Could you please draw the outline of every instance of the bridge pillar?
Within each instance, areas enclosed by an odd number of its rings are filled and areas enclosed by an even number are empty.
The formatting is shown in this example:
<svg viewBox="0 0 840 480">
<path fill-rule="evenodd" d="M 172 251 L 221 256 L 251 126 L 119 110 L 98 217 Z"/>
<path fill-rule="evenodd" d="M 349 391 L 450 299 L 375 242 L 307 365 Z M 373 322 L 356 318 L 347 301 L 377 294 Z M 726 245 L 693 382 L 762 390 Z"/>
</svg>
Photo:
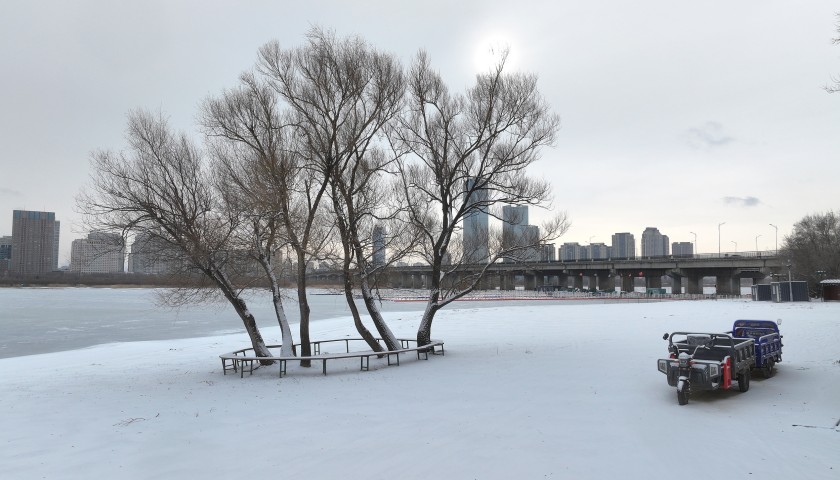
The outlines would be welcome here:
<svg viewBox="0 0 840 480">
<path fill-rule="evenodd" d="M 597 290 L 597 274 L 589 274 L 591 275 L 587 275 L 588 281 L 588 286 L 587 288 L 592 291 Z"/>
<path fill-rule="evenodd" d="M 740 285 L 739 279 L 730 273 L 728 274 L 720 274 L 716 276 L 716 293 L 719 295 L 740 295 L 740 287 L 736 291 L 733 287 L 736 282 Z"/>
<path fill-rule="evenodd" d="M 569 280 L 569 276 L 566 274 L 562 274 L 558 275 L 558 283 L 559 287 L 563 289 L 567 289 L 568 288 Z"/>
<path fill-rule="evenodd" d="M 532 291 L 536 289 L 537 280 L 536 279 L 536 275 L 526 273 L 524 276 L 524 290 L 528 291 Z"/>
<path fill-rule="evenodd" d="M 583 291 L 583 278 L 582 274 L 578 274 L 580 275 L 575 275 L 573 278 L 573 288 Z"/>
<path fill-rule="evenodd" d="M 489 275 L 483 275 L 479 281 L 478 286 L 479 290 L 491 290 L 492 288 L 492 277 Z"/>
<path fill-rule="evenodd" d="M 696 295 L 703 294 L 703 289 L 702 284 L 703 276 L 699 274 L 691 274 L 686 276 L 687 281 L 686 290 L 686 294 Z"/>
<path fill-rule="evenodd" d="M 631 275 L 623 275 L 619 278 L 621 278 L 621 292 L 634 292 L 634 277 Z"/>
<path fill-rule="evenodd" d="M 598 275 L 598 290 L 605 291 L 611 293 L 615 293 L 615 277 L 611 276 L 610 272 L 600 272 Z"/>
<path fill-rule="evenodd" d="M 671 294 L 682 294 L 682 276 L 673 274 L 670 276 L 672 281 Z"/>
<path fill-rule="evenodd" d="M 502 290 L 515 290 L 515 281 L 514 283 L 515 278 L 513 274 L 503 273 L 501 277 L 502 284 L 500 288 Z"/>
<path fill-rule="evenodd" d="M 653 288 L 662 288 L 662 278 L 658 275 L 649 277 L 645 277 L 645 283 L 646 289 Z"/>
<path fill-rule="evenodd" d="M 546 279 L 545 274 L 544 276 L 542 272 L 537 272 L 535 276 L 535 289 L 540 287 L 544 287 Z"/>
</svg>

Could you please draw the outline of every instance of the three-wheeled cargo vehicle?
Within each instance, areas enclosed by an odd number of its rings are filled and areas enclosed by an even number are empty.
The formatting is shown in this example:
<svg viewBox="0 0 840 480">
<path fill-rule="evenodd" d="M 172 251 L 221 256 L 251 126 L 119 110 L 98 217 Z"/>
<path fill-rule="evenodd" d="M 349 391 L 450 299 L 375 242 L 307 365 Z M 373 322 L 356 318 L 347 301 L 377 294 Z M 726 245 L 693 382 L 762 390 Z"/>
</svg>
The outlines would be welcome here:
<svg viewBox="0 0 840 480">
<path fill-rule="evenodd" d="M 780 335 L 779 327 L 781 320 L 776 322 L 767 320 L 753 320 L 741 319 L 735 321 L 731 331 L 726 332 L 737 338 L 752 338 L 755 343 L 755 351 L 756 363 L 754 368 L 761 371 L 765 378 L 771 378 L 774 374 L 774 365 L 782 361 L 782 335 Z"/>
<path fill-rule="evenodd" d="M 729 334 L 719 333 L 705 333 L 676 332 L 662 336 L 669 343 L 670 358 L 658 360 L 658 370 L 666 375 L 669 386 L 677 387 L 677 398 L 680 405 L 686 405 L 693 390 L 707 390 L 730 389 L 736 379 L 740 391 L 745 392 L 749 389 L 750 371 L 755 365 L 755 340 L 751 338 L 736 338 Z"/>
</svg>

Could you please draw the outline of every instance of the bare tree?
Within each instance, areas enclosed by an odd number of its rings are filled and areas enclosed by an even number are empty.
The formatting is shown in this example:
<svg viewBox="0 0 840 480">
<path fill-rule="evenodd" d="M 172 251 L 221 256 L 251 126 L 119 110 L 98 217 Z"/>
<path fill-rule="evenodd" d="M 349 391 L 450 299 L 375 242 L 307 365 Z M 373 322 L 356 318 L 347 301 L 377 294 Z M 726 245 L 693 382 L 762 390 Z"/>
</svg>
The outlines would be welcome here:
<svg viewBox="0 0 840 480">
<path fill-rule="evenodd" d="M 829 212 L 822 214 L 815 214 L 807 215 L 795 224 L 792 233 L 785 238 L 780 254 L 792 264 L 797 279 L 807 280 L 812 294 L 819 294 L 819 282 L 826 278 L 840 278 L 840 212 Z"/>
<path fill-rule="evenodd" d="M 307 295 L 306 266 L 319 252 L 328 238 L 329 227 L 320 211 L 320 205 L 327 188 L 327 178 L 311 164 L 305 141 L 301 141 L 301 131 L 294 117 L 283 113 L 278 94 L 267 82 L 249 73 L 241 75 L 239 87 L 223 93 L 220 97 L 207 100 L 203 106 L 202 121 L 207 135 L 214 139 L 212 143 L 219 166 L 231 183 L 239 185 L 239 189 L 247 194 L 255 234 L 258 229 L 270 234 L 261 241 L 264 261 L 273 258 L 267 241 L 272 240 L 275 250 L 281 237 L 284 245 L 290 248 L 295 258 L 297 296 L 300 318 L 301 356 L 311 356 L 309 328 L 310 309 Z M 273 299 L 277 308 L 282 308 L 280 293 L 276 281 L 266 263 L 266 272 L 272 280 Z M 309 361 L 303 361 L 303 366 L 309 366 Z"/>
<path fill-rule="evenodd" d="M 833 78 L 832 84 L 827 85 L 823 88 L 829 93 L 833 93 L 840 92 L 840 77 L 836 77 L 838 78 Z M 840 35 L 837 37 L 832 38 L 832 44 L 836 45 L 840 44 Z M 838 22 L 836 25 L 838 34 L 840 34 L 840 13 L 837 13 Z"/>
<path fill-rule="evenodd" d="M 504 74 L 506 52 L 496 67 L 486 74 L 477 75 L 476 84 L 463 95 L 451 95 L 440 77 L 432 68 L 426 53 L 420 51 L 409 73 L 407 93 L 408 105 L 399 127 L 392 132 L 393 147 L 407 156 L 401 164 L 404 197 L 409 209 L 409 220 L 423 231 L 421 255 L 431 266 L 431 287 L 428 301 L 416 336 L 420 345 L 430 343 L 432 322 L 438 310 L 476 288 L 489 267 L 504 257 L 513 257 L 561 235 L 569 227 L 564 214 L 557 215 L 543 225 L 540 235 L 527 241 L 509 242 L 485 227 L 486 249 L 477 247 L 484 242 L 470 239 L 466 249 L 454 244 L 464 235 L 464 222 L 473 223 L 467 230 L 467 236 L 474 234 L 476 220 L 484 215 L 499 218 L 493 207 L 500 204 L 517 205 L 545 205 L 550 199 L 549 183 L 526 176 L 525 169 L 538 159 L 541 147 L 553 144 L 559 122 L 538 91 L 535 75 Z"/>
<path fill-rule="evenodd" d="M 92 160 L 93 171 L 90 189 L 79 194 L 78 203 L 90 226 L 98 230 L 120 234 L 124 238 L 130 235 L 139 235 L 167 246 L 172 251 L 178 251 L 178 264 L 201 274 L 215 286 L 233 307 L 243 322 L 256 356 L 270 356 L 255 321 L 239 291 L 233 284 L 226 270 L 231 260 L 230 239 L 238 224 L 238 219 L 221 210 L 200 150 L 183 134 L 177 135 L 172 132 L 162 115 L 154 116 L 144 110 L 129 113 L 127 133 L 129 152 L 101 151 L 94 153 Z"/>
<path fill-rule="evenodd" d="M 368 181 L 384 169 L 388 162 L 374 145 L 384 126 L 398 113 L 403 90 L 403 80 L 400 66 L 392 56 L 376 51 L 358 37 L 339 39 L 332 33 L 314 27 L 308 34 L 308 44 L 294 50 L 283 50 L 276 42 L 267 44 L 260 50 L 259 71 L 267 77 L 269 83 L 291 108 L 293 121 L 299 130 L 309 163 L 318 174 L 329 182 L 333 211 L 344 251 L 345 296 L 359 332 L 377 352 L 382 348 L 362 323 L 354 301 L 350 274 L 351 264 L 355 261 L 359 272 L 367 272 L 358 230 L 371 210 L 370 201 L 376 198 L 370 195 Z M 390 350 L 399 344 L 384 321 L 364 284 L 367 273 L 362 273 L 362 291 L 368 310 L 377 329 Z"/>
</svg>

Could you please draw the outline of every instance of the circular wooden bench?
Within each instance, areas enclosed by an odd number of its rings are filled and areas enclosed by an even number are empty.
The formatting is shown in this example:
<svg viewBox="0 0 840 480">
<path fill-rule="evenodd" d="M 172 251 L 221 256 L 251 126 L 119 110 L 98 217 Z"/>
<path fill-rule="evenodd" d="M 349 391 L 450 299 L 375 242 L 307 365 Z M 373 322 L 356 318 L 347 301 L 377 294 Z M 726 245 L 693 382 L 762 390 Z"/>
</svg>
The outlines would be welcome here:
<svg viewBox="0 0 840 480">
<path fill-rule="evenodd" d="M 242 379 L 246 370 L 251 374 L 259 365 L 259 361 L 273 361 L 279 363 L 279 377 L 283 377 L 286 373 L 286 361 L 321 361 L 323 374 L 327 375 L 327 361 L 352 358 L 360 358 L 360 371 L 369 371 L 369 365 L 370 357 L 385 357 L 389 366 L 393 364 L 399 365 L 399 356 L 405 353 L 416 352 L 418 359 L 428 360 L 428 353 L 445 355 L 444 342 L 434 340 L 428 344 L 418 346 L 416 340 L 408 339 L 399 339 L 402 349 L 377 352 L 371 350 L 357 351 L 350 351 L 350 344 L 360 342 L 367 346 L 366 342 L 360 338 L 344 338 L 311 342 L 312 356 L 274 356 L 258 357 L 253 355 L 253 347 L 245 348 L 221 355 L 224 376 L 228 371 L 239 372 Z M 343 342 L 345 351 L 336 353 L 321 353 L 322 345 Z M 281 349 L 281 345 L 267 345 L 268 351 Z M 299 347 L 300 343 L 293 346 Z"/>
</svg>

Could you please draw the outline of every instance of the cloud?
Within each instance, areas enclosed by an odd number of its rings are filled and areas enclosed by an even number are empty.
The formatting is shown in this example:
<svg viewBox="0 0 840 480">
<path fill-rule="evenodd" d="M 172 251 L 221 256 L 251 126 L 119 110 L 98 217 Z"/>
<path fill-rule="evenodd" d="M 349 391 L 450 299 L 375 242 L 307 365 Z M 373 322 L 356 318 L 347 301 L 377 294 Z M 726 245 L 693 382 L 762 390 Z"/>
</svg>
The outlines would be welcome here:
<svg viewBox="0 0 840 480">
<path fill-rule="evenodd" d="M 720 123 L 714 121 L 710 121 L 699 127 L 690 128 L 685 135 L 686 140 L 691 147 L 706 150 L 718 147 L 724 146 L 736 140 L 728 134 Z"/>
<path fill-rule="evenodd" d="M 723 198 L 724 203 L 728 205 L 738 206 L 743 207 L 752 207 L 757 206 L 762 203 L 760 199 L 751 196 L 743 197 L 736 197 L 728 196 Z"/>
<path fill-rule="evenodd" d="M 3 187 L 0 187 L 0 196 L 5 197 L 22 197 L 23 195 L 21 192 L 11 189 Z"/>
</svg>

